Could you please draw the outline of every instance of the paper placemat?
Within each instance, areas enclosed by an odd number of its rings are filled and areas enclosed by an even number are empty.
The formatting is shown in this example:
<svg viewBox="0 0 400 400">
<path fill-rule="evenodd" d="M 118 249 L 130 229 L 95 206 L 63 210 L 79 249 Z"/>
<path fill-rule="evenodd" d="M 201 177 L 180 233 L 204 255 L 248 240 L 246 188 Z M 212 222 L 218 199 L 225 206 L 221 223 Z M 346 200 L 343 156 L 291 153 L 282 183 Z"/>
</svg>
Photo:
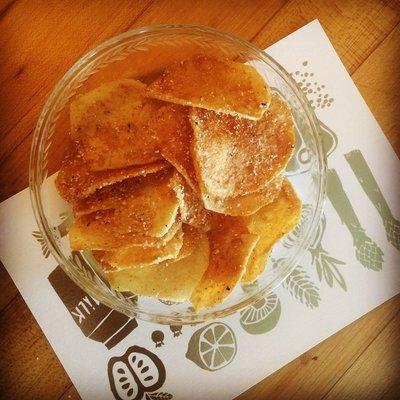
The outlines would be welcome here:
<svg viewBox="0 0 400 400">
<path fill-rule="evenodd" d="M 0 258 L 20 291 L 83 399 L 202 399 L 207 398 L 230 399 L 236 396 L 345 326 L 400 292 L 400 222 L 400 205 L 398 201 L 400 162 L 343 66 L 318 21 L 314 21 L 266 50 L 290 72 L 315 108 L 329 159 L 328 194 L 324 215 L 312 244 L 302 262 L 276 291 L 254 305 L 227 318 L 196 326 L 164 326 L 131 319 L 97 302 L 72 283 L 49 254 L 37 229 L 31 209 L 28 189 L 0 204 Z M 127 368 L 128 357 L 134 368 Z"/>
</svg>

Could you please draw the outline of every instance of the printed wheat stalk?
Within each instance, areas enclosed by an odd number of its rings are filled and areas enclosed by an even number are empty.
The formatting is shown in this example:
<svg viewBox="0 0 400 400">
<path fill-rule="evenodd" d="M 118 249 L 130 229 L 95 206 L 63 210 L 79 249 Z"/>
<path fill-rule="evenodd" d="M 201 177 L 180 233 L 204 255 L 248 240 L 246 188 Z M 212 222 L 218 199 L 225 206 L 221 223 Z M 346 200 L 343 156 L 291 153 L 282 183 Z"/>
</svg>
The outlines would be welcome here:
<svg viewBox="0 0 400 400">
<path fill-rule="evenodd" d="M 312 258 L 312 262 L 316 267 L 317 272 L 320 282 L 323 278 L 330 287 L 332 288 L 335 280 L 343 290 L 346 291 L 347 287 L 344 279 L 338 268 L 338 266 L 346 264 L 345 263 L 330 256 L 326 250 L 322 246 L 322 241 L 326 228 L 326 218 L 324 214 L 321 219 L 314 238 L 308 249 Z"/>
<path fill-rule="evenodd" d="M 355 150 L 344 155 L 346 159 L 363 189 L 377 210 L 383 222 L 387 238 L 390 243 L 400 251 L 400 221 L 394 218 L 385 198 L 382 193 L 367 163 L 362 154 L 359 150 Z"/>
<path fill-rule="evenodd" d="M 362 227 L 348 198 L 344 190 L 338 174 L 334 169 L 330 169 L 327 174 L 328 180 L 327 191 L 328 197 L 339 216 L 343 224 L 345 224 L 353 238 L 353 244 L 356 250 L 356 257 L 361 264 L 366 268 L 371 270 L 378 271 L 382 269 L 383 259 L 383 252 L 379 247 L 366 233 Z"/>
<path fill-rule="evenodd" d="M 298 265 L 291 273 L 282 283 L 282 287 L 288 290 L 290 294 L 308 307 L 312 309 L 318 307 L 321 299 L 319 293 L 319 289 L 311 279 L 302 266 Z M 282 258 L 278 260 L 273 260 L 273 268 L 279 268 L 280 264 L 286 262 L 286 258 Z"/>
</svg>

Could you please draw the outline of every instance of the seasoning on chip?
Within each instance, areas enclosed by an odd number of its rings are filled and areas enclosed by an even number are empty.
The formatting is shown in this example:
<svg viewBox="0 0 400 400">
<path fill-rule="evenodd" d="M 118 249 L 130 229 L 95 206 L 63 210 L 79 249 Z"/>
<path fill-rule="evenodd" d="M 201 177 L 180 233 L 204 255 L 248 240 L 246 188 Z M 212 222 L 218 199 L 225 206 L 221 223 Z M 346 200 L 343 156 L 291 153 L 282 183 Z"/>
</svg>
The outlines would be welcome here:
<svg viewBox="0 0 400 400">
<path fill-rule="evenodd" d="M 200 55 L 169 66 L 147 84 L 131 79 L 123 79 L 108 83 L 80 96 L 71 103 L 70 117 L 73 146 L 63 163 L 56 180 L 56 186 L 61 196 L 70 203 L 75 219 L 69 230 L 70 249 L 91 251 L 113 289 L 170 301 L 190 301 L 196 310 L 217 305 L 227 298 L 239 282 L 251 283 L 263 272 L 273 245 L 296 225 L 300 214 L 301 204 L 293 188 L 283 173 L 292 153 L 295 141 L 292 116 L 288 106 L 277 94 L 271 94 L 269 87 L 253 67 L 237 62 Z"/>
</svg>

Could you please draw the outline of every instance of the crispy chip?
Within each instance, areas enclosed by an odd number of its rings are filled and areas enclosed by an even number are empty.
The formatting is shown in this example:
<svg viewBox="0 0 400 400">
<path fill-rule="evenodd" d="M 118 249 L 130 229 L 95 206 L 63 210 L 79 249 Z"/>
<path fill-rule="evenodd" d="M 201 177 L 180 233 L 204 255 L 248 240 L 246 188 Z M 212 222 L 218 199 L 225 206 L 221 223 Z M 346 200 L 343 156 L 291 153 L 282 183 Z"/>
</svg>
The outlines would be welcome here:
<svg viewBox="0 0 400 400">
<path fill-rule="evenodd" d="M 113 270 L 120 270 L 130 268 L 141 268 L 145 266 L 159 263 L 166 260 L 177 261 L 190 255 L 195 248 L 200 237 L 200 231 L 186 224 L 182 224 L 182 229 L 178 229 L 174 236 L 164 244 L 156 247 L 150 247 L 132 246 L 119 249 L 111 252 L 101 251 L 94 251 L 93 255 L 101 264 L 106 271 Z"/>
<path fill-rule="evenodd" d="M 240 218 L 219 216 L 215 216 L 213 227 L 210 233 L 210 260 L 209 265 L 199 284 L 195 289 L 190 299 L 196 310 L 206 307 L 210 307 L 221 302 L 230 294 L 241 279 L 246 267 L 249 257 L 259 238 L 258 235 L 250 234 Z"/>
<path fill-rule="evenodd" d="M 99 171 L 91 171 L 81 155 L 75 151 L 68 155 L 64 160 L 61 168 L 56 179 L 56 186 L 61 196 L 68 202 L 73 203 L 80 199 L 84 198 L 95 192 L 96 190 L 104 187 L 124 180 L 124 179 L 141 176 L 145 176 L 148 174 L 154 173 L 168 167 L 168 163 L 163 160 L 157 161 L 149 164 L 141 165 L 136 165 L 118 169 Z"/>
<path fill-rule="evenodd" d="M 182 221 L 187 224 L 200 229 L 206 232 L 211 229 L 211 213 L 205 209 L 200 198 L 192 189 L 179 173 L 175 173 L 172 179 L 171 185 L 177 196 L 179 205 L 179 210 Z"/>
<path fill-rule="evenodd" d="M 153 128 L 154 131 L 162 131 L 164 140 L 161 152 L 163 158 L 173 165 L 176 169 L 187 181 L 193 190 L 199 193 L 199 189 L 190 150 L 193 133 L 191 125 L 188 116 L 188 111 L 185 107 L 175 104 L 167 104 L 159 109 L 153 121 L 158 125 Z"/>
<path fill-rule="evenodd" d="M 229 60 L 212 58 L 201 56 L 196 57 L 174 64 L 166 68 L 158 78 L 148 86 L 147 93 L 151 97 L 187 106 L 193 106 L 237 116 L 253 119 L 259 119 L 268 107 L 270 100 L 270 93 L 266 83 L 255 69 L 251 66 Z"/>
<path fill-rule="evenodd" d="M 74 206 L 74 210 L 77 216 L 88 214 L 102 210 L 115 210 L 113 216 L 113 222 L 115 229 L 123 233 L 133 232 L 137 234 L 159 237 L 163 236 L 169 229 L 176 218 L 179 206 L 176 194 L 170 187 L 171 174 L 168 170 L 141 178 L 131 178 L 98 190 L 93 194 L 86 198 L 78 202 Z"/>
<path fill-rule="evenodd" d="M 260 121 L 252 121 L 242 118 L 219 114 L 210 111 L 199 109 L 191 109 L 190 117 L 194 132 L 194 137 L 192 151 L 193 161 L 203 198 L 208 195 L 222 198 L 231 197 L 257 192 L 264 187 L 284 169 L 292 153 L 295 139 L 291 114 L 289 108 L 277 95 L 273 95 L 271 105 Z"/>
<path fill-rule="evenodd" d="M 301 203 L 289 181 L 284 179 L 281 191 L 277 199 L 272 203 L 262 208 L 255 214 L 249 217 L 243 218 L 251 233 L 259 235 L 260 239 L 257 244 L 252 253 L 246 268 L 246 271 L 242 278 L 242 283 L 250 283 L 255 281 L 260 274 L 264 271 L 269 254 L 273 245 L 282 237 L 295 227 L 300 217 L 301 209 Z"/>
<path fill-rule="evenodd" d="M 176 259 L 178 260 L 184 258 L 188 256 L 193 252 L 196 247 L 198 242 L 203 236 L 202 231 L 192 226 L 186 224 L 182 224 L 182 228 L 184 233 L 183 238 L 183 244 L 181 249 Z"/>
<path fill-rule="evenodd" d="M 233 197 L 219 198 L 215 196 L 205 196 L 203 199 L 205 207 L 209 210 L 220 213 L 233 216 L 245 216 L 253 214 L 261 208 L 275 200 L 275 198 L 279 195 L 283 180 L 283 176 L 281 174 L 258 192 Z"/>
<path fill-rule="evenodd" d="M 135 267 L 141 267 L 162 262 L 163 261 L 171 259 L 176 259 L 181 250 L 183 243 L 183 231 L 180 229 L 172 238 L 162 246 L 156 247 L 149 247 L 133 246 L 120 249 L 112 252 L 104 251 L 94 251 L 93 254 L 96 259 L 101 263 L 105 270 L 116 269 L 122 270 L 123 269 Z"/>
<path fill-rule="evenodd" d="M 161 159 L 159 149 L 162 138 L 161 132 L 155 132 L 150 127 L 150 122 L 163 102 L 145 98 L 143 92 L 145 85 L 138 81 L 127 79 L 123 79 L 105 84 L 92 91 L 81 96 L 71 103 L 71 136 L 77 143 L 80 152 L 88 163 L 90 169 L 95 171 L 119 168 L 150 163 Z"/>
<path fill-rule="evenodd" d="M 132 268 L 119 271 L 110 271 L 106 272 L 107 277 L 111 286 L 115 289 L 121 291 L 130 291 L 138 295 L 149 296 L 171 301 L 183 301 L 188 299 L 204 273 L 208 265 L 209 259 L 209 243 L 206 234 L 199 232 L 199 237 L 193 250 L 188 256 L 177 261 L 169 260 L 157 264 L 151 265 L 141 268 Z"/>
<path fill-rule="evenodd" d="M 163 246 L 177 233 L 181 226 L 181 221 L 176 219 L 166 234 L 162 238 L 145 235 L 139 235 L 136 233 L 122 233 L 119 225 L 115 223 L 114 210 L 105 210 L 82 216 L 76 219 L 69 229 L 69 235 L 71 250 L 114 250 L 125 247 L 134 246 L 154 247 Z"/>
</svg>

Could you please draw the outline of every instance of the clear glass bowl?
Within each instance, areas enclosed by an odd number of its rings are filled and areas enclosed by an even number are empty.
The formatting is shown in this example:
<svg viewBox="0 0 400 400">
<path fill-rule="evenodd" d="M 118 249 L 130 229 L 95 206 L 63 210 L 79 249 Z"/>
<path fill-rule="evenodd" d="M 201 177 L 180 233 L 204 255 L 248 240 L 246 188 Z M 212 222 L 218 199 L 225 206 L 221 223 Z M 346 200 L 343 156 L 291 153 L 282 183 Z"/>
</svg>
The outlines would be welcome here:
<svg viewBox="0 0 400 400">
<path fill-rule="evenodd" d="M 141 28 L 113 37 L 85 55 L 68 71 L 55 87 L 43 109 L 34 132 L 30 164 L 30 184 L 32 205 L 38 225 L 53 256 L 70 278 L 91 296 L 112 308 L 131 316 L 160 323 L 173 324 L 191 324 L 225 316 L 241 309 L 258 300 L 279 285 L 298 263 L 307 248 L 319 222 L 325 195 L 326 162 L 321 142 L 317 120 L 305 96 L 285 70 L 269 56 L 250 43 L 223 32 L 203 26 L 175 25 L 161 25 Z M 172 304 L 147 297 L 137 297 L 129 293 L 120 293 L 111 289 L 90 253 L 71 253 L 66 229 L 72 216 L 69 206 L 59 196 L 54 185 L 54 173 L 58 170 L 69 145 L 69 104 L 74 97 L 94 88 L 102 83 L 123 77 L 137 78 L 145 81 L 150 80 L 166 65 L 199 53 L 214 56 L 221 56 L 248 63 L 255 67 L 273 90 L 278 92 L 291 106 L 296 126 L 297 138 L 296 150 L 288 167 L 287 173 L 303 204 L 301 221 L 293 232 L 275 246 L 266 269 L 254 284 L 243 287 L 239 285 L 223 303 L 211 308 L 195 312 L 189 303 Z"/>
</svg>

